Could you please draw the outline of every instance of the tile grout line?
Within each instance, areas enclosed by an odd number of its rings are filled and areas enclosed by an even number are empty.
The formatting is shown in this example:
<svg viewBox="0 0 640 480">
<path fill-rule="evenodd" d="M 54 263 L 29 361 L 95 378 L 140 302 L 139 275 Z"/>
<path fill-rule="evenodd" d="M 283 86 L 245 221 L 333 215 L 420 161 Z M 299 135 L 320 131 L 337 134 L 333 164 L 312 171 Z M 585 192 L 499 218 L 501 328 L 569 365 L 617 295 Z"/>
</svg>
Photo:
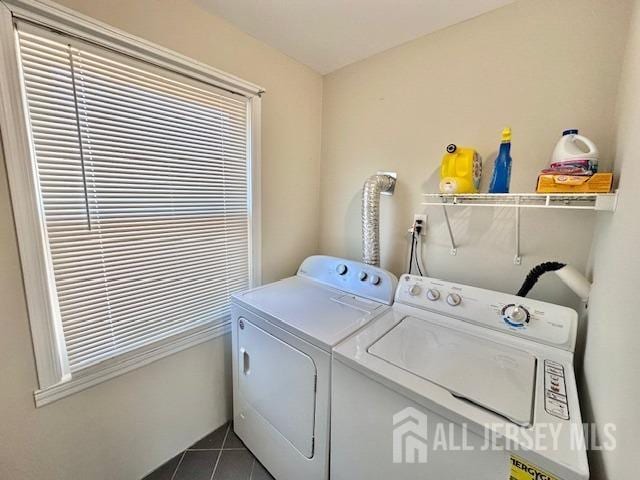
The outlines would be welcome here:
<svg viewBox="0 0 640 480">
<path fill-rule="evenodd" d="M 194 448 L 189 448 L 185 450 L 188 451 L 216 451 L 220 450 L 231 451 L 238 451 L 247 450 L 247 448 L 243 447 L 233 447 L 229 448 Z"/>
<path fill-rule="evenodd" d="M 181 464 L 186 453 L 186 448 L 182 453 L 182 454 L 178 463 L 175 468 L 170 480 L 174 480 L 175 477 Z"/>
<path fill-rule="evenodd" d="M 257 459 L 256 461 L 255 457 L 254 457 L 251 471 L 249 476 L 249 480 L 251 480 L 253 479 L 253 475 L 255 468 Z"/>
<path fill-rule="evenodd" d="M 224 436 L 223 439 L 221 446 L 221 450 L 224 450 L 224 448 L 226 444 L 227 439 L 231 430 L 231 426 L 232 424 L 233 423 L 229 422 Z"/>
<path fill-rule="evenodd" d="M 215 463 L 214 468 L 211 475 L 210 480 L 213 480 L 215 474 L 222 455 L 223 450 L 230 430 L 231 428 L 231 422 L 229 422 L 224 438 Z"/>
</svg>

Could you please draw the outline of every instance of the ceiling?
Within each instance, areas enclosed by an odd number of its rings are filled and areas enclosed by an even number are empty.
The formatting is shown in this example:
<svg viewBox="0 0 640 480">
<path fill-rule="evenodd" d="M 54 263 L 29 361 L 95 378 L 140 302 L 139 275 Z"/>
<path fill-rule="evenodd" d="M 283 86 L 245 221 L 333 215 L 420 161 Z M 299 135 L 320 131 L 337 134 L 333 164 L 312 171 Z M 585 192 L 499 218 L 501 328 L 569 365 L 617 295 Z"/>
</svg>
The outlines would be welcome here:
<svg viewBox="0 0 640 480">
<path fill-rule="evenodd" d="M 226 19 L 247 33 L 323 74 L 327 73 L 413 39 L 482 14 L 513 2 L 515 0 L 196 0 L 198 4 L 215 14 Z"/>
</svg>

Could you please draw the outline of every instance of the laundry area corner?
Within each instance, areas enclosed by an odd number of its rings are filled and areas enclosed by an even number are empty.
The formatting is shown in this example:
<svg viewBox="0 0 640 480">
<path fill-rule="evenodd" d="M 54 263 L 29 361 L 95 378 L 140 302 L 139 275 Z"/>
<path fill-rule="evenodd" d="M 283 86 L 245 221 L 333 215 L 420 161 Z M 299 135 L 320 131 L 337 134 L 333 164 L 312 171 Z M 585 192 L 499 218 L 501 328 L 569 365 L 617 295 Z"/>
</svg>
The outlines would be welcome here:
<svg viewBox="0 0 640 480">
<path fill-rule="evenodd" d="M 171 0 L 0 0 L 0 233 L 0 392 L 0 480 L 111 480 L 459 480 L 615 480 L 633 478 L 640 389 L 639 325 L 634 301 L 640 277 L 638 201 L 640 139 L 640 0 L 483 0 L 395 2 L 387 0 Z"/>
</svg>

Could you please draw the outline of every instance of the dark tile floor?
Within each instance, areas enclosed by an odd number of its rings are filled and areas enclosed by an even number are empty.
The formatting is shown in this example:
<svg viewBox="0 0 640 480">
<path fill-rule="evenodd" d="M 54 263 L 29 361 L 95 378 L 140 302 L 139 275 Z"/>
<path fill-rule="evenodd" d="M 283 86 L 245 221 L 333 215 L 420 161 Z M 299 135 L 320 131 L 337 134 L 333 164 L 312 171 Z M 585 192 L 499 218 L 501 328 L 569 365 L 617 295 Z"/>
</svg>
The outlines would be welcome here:
<svg viewBox="0 0 640 480">
<path fill-rule="evenodd" d="M 275 480 L 246 448 L 233 431 L 231 424 L 226 424 L 197 442 L 187 449 L 164 464 L 142 480 Z"/>
</svg>

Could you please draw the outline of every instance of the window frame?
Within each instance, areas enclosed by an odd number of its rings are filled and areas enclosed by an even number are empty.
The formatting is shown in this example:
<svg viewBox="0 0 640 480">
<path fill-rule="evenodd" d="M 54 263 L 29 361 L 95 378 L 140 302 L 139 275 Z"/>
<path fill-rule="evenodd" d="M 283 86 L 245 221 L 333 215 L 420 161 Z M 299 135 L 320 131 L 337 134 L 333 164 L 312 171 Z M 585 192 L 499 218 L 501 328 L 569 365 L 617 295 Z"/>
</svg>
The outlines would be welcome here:
<svg viewBox="0 0 640 480">
<path fill-rule="evenodd" d="M 136 37 L 63 7 L 39 0 L 0 0 L 0 130 L 10 189 L 36 364 L 39 388 L 34 392 L 36 406 L 41 406 L 169 355 L 230 332 L 229 321 L 174 338 L 166 339 L 116 357 L 72 375 L 67 361 L 54 277 L 37 177 L 36 162 L 23 89 L 14 19 L 26 20 L 171 71 L 247 97 L 247 135 L 250 286 L 255 287 L 261 284 L 261 210 L 260 205 L 261 95 L 265 91 L 256 85 Z"/>
</svg>

